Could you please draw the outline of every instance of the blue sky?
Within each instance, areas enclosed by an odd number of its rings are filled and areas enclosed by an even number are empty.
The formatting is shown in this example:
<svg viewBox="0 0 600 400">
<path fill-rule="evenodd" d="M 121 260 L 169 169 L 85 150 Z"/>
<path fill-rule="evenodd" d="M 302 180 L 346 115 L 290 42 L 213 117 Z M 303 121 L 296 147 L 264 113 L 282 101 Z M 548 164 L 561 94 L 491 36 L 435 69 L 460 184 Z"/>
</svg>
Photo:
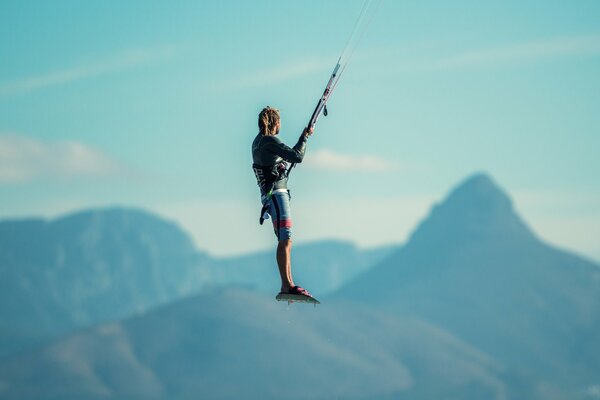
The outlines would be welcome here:
<svg viewBox="0 0 600 400">
<path fill-rule="evenodd" d="M 256 115 L 265 104 L 278 107 L 283 115 L 282 140 L 293 143 L 305 124 L 364 2 L 349 1 L 158 2 L 2 1 L 0 11 L 0 217 L 55 216 L 81 208 L 119 205 L 141 207 L 174 219 L 194 236 L 199 247 L 215 254 L 231 254 L 273 247 L 272 232 L 257 225 L 258 195 L 251 169 L 250 144 L 257 130 Z M 473 172 L 486 171 L 511 195 L 518 210 L 542 238 L 600 261 L 600 112 L 600 4 L 596 1 L 508 1 L 497 4 L 469 1 L 443 2 L 386 1 L 381 2 L 329 105 L 330 117 L 320 119 L 309 145 L 305 164 L 295 170 L 291 183 L 297 241 L 336 237 L 352 240 L 363 246 L 403 242 L 435 201 L 440 201 L 450 188 Z"/>
</svg>

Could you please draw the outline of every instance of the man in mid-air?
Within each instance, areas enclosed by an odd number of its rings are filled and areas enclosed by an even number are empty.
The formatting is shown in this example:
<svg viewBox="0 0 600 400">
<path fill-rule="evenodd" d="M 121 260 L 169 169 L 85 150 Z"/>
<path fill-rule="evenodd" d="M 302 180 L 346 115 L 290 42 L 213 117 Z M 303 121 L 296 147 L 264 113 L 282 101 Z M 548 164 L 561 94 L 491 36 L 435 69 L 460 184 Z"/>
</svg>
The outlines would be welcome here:
<svg viewBox="0 0 600 400">
<path fill-rule="evenodd" d="M 252 144 L 253 167 L 260 189 L 263 208 L 261 212 L 261 223 L 270 216 L 278 242 L 276 257 L 281 279 L 281 290 L 278 296 L 293 295 L 313 299 L 308 291 L 294 283 L 291 270 L 292 224 L 290 205 L 290 193 L 287 187 L 287 181 L 288 163 L 301 163 L 304 157 L 307 139 L 313 133 L 313 129 L 305 128 L 296 144 L 291 148 L 283 143 L 277 137 L 281 127 L 280 113 L 276 108 L 266 107 L 260 112 L 258 120 L 259 132 Z"/>
</svg>

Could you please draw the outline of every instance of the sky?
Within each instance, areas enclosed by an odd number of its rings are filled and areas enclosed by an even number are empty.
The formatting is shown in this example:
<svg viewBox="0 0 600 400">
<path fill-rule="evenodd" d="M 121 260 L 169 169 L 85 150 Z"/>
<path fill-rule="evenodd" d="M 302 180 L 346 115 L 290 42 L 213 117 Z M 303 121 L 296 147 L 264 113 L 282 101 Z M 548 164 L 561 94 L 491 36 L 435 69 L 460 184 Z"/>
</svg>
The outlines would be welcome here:
<svg viewBox="0 0 600 400">
<path fill-rule="evenodd" d="M 306 124 L 363 6 L 363 1 L 177 1 L 1 1 L 0 10 L 0 218 L 57 217 L 81 209 L 119 206 L 142 208 L 175 221 L 193 237 L 198 248 L 221 257 L 272 248 L 276 240 L 270 228 L 258 226 L 259 195 L 251 169 L 251 143 L 257 132 L 257 114 L 266 104 L 279 108 L 282 116 L 281 140 L 292 145 Z M 305 162 L 294 170 L 290 181 L 295 242 L 339 237 L 365 247 L 404 242 L 429 209 L 461 181 L 476 172 L 486 172 L 511 196 L 518 212 L 542 239 L 600 262 L 600 1 L 507 1 L 496 3 L 457 0 L 453 2 L 380 0 L 371 3 L 365 31 L 328 105 L 329 117 L 321 118 L 308 144 Z"/>
</svg>

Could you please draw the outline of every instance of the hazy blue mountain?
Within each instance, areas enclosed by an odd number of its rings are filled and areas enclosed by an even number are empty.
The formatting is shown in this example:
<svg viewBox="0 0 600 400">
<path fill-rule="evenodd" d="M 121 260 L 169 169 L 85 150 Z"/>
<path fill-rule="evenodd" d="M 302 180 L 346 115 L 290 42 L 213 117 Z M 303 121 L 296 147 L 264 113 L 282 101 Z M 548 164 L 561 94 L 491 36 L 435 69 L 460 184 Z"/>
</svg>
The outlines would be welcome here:
<svg viewBox="0 0 600 400">
<path fill-rule="evenodd" d="M 503 382 L 501 366 L 492 358 L 444 331 L 420 319 L 393 317 L 368 308 L 333 305 L 317 308 L 278 304 L 269 296 L 243 290 L 227 290 L 223 292 L 197 296 L 118 323 L 108 324 L 61 339 L 43 348 L 0 363 L 0 397 L 20 399 L 172 398 L 183 399 L 282 399 L 376 399 L 399 398 L 424 399 L 438 398 L 451 399 L 504 399 L 508 389 Z"/>
<path fill-rule="evenodd" d="M 120 319 L 214 286 L 232 286 L 252 287 L 275 296 L 279 287 L 278 274 L 273 251 L 225 259 L 216 259 L 196 249 L 188 235 L 174 223 L 140 210 L 116 208 L 78 212 L 52 221 L 37 219 L 0 221 L 0 357 L 42 342 L 50 337 L 104 321 Z M 325 294 L 365 270 L 390 252 L 390 247 L 364 251 L 347 242 L 325 241 L 296 246 L 294 253 L 295 270 L 300 282 L 318 293 Z"/>
<path fill-rule="evenodd" d="M 315 242 L 294 245 L 292 252 L 292 269 L 296 283 L 305 287 L 316 296 L 325 295 L 337 289 L 356 276 L 364 272 L 399 248 L 400 246 L 386 246 L 368 250 L 362 250 L 351 242 L 335 240 L 324 240 Z M 216 276 L 211 277 L 214 281 L 229 284 L 236 283 L 266 293 L 275 295 L 280 287 L 280 280 L 275 257 L 275 244 L 273 250 L 265 252 L 218 260 L 219 268 L 214 269 Z"/>
<path fill-rule="evenodd" d="M 475 175 L 453 190 L 444 202 L 434 207 L 430 214 L 417 228 L 404 247 L 346 286 L 333 297 L 368 304 L 396 315 L 413 315 L 440 326 L 497 359 L 532 385 L 538 384 L 538 398 L 545 392 L 549 398 L 556 391 L 564 389 L 576 399 L 587 387 L 600 384 L 600 267 L 575 255 L 553 248 L 539 240 L 516 213 L 508 196 L 486 175 Z"/>
<path fill-rule="evenodd" d="M 413 399 L 593 399 L 600 386 L 600 267 L 573 254 L 552 248 L 538 239 L 513 209 L 510 199 L 487 175 L 475 175 L 461 184 L 419 225 L 405 246 L 372 255 L 380 263 L 360 274 L 361 263 L 352 264 L 356 277 L 316 308 L 275 303 L 271 289 L 257 283 L 273 277 L 275 264 L 265 268 L 263 258 L 271 253 L 219 261 L 203 270 L 203 280 L 232 283 L 266 290 L 269 294 L 241 289 L 219 289 L 186 299 L 126 320 L 103 325 L 65 337 L 0 362 L 0 397 L 13 398 L 236 398 Z M 327 269 L 354 251 L 345 243 L 329 243 L 324 249 L 336 249 L 334 256 L 319 255 L 318 261 L 327 260 L 322 271 L 308 272 L 317 260 L 295 260 L 302 284 L 315 284 L 310 275 L 332 277 Z M 333 279 L 323 290 L 344 282 Z M 306 246 L 316 256 L 320 245 Z M 12 230 L 14 238 L 19 244 L 19 230 Z M 30 270 L 39 263 L 31 261 Z"/>
<path fill-rule="evenodd" d="M 173 223 L 138 210 L 122 209 L 108 209 L 81 212 L 51 221 L 38 219 L 6 221 L 0 222 L 0 309 L 2 336 L 12 331 L 21 332 L 19 338 L 29 335 L 36 337 L 61 333 L 80 326 L 125 317 L 185 295 L 198 285 L 198 270 L 209 258 L 197 251 L 186 234 Z"/>
</svg>

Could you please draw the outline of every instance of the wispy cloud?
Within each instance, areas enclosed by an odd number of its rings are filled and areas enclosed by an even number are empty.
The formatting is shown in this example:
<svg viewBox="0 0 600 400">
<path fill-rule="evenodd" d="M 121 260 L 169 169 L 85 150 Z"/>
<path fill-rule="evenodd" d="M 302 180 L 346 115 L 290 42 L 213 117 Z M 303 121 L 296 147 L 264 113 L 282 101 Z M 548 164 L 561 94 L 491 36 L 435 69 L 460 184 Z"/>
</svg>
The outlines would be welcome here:
<svg viewBox="0 0 600 400">
<path fill-rule="evenodd" d="M 375 156 L 371 155 L 351 155 L 338 153 L 327 149 L 321 149 L 309 153 L 306 158 L 305 165 L 309 168 L 342 171 L 383 172 L 393 170 L 397 170 L 399 167 L 398 163 Z"/>
<path fill-rule="evenodd" d="M 79 142 L 71 141 L 47 142 L 32 138 L 14 134 L 2 134 L 0 138 L 0 183 L 13 183 L 24 182 L 42 178 L 50 178 L 59 179 L 79 177 L 88 177 L 109 176 L 122 174 L 126 169 L 122 164 L 101 151 Z"/>
<path fill-rule="evenodd" d="M 569 56 L 576 55 L 587 55 L 600 54 L 600 35 L 587 37 L 565 38 L 542 41 L 538 41 L 494 48 L 468 52 L 441 60 L 437 65 L 441 68 L 446 68 L 483 65 L 493 65 L 540 59 L 544 58 Z"/>
<path fill-rule="evenodd" d="M 477 67 L 492 67 L 505 66 L 548 59 L 575 56 L 591 56 L 600 55 L 600 34 L 584 36 L 559 38 L 510 44 L 494 47 L 471 50 L 445 56 L 437 59 L 410 61 L 400 67 L 405 70 L 441 70 Z"/>
<path fill-rule="evenodd" d="M 6 82 L 0 82 L 0 95 L 8 95 L 29 92 L 52 86 L 56 86 L 111 73 L 140 66 L 155 60 L 163 58 L 173 54 L 174 47 L 165 46 L 151 49 L 130 49 L 101 60 L 93 64 L 89 64 L 70 67 L 61 70 L 48 72 L 40 75 L 30 76 L 15 80 Z"/>
<path fill-rule="evenodd" d="M 224 84 L 225 88 L 244 89 L 276 84 L 301 77 L 312 73 L 323 71 L 333 67 L 333 63 L 332 59 L 318 58 L 313 58 L 289 62 L 274 66 L 274 67 L 233 77 L 227 80 Z"/>
</svg>

